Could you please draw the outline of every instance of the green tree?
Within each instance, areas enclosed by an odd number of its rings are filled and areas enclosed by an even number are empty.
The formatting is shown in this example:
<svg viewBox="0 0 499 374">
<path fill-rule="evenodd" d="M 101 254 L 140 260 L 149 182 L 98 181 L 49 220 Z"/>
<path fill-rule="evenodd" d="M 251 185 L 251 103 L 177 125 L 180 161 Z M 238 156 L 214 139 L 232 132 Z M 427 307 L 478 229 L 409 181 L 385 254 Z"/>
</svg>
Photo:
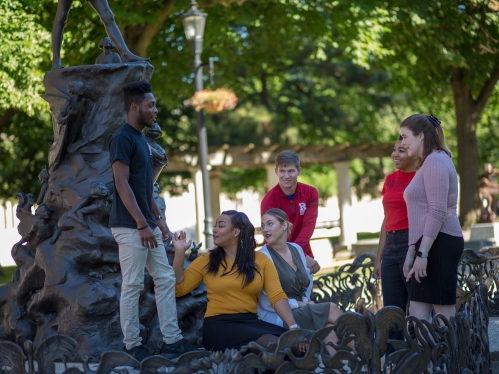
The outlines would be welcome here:
<svg viewBox="0 0 499 374">
<path fill-rule="evenodd" d="M 235 1 L 200 1 L 201 9 L 208 12 L 203 56 L 216 57 L 216 85 L 234 89 L 240 100 L 236 111 L 206 117 L 210 145 L 270 144 L 325 144 L 377 142 L 393 141 L 401 119 L 412 110 L 427 111 L 454 107 L 449 65 L 453 63 L 468 75 L 465 79 L 475 97 L 491 73 L 487 70 L 496 32 L 493 28 L 494 14 L 485 6 L 464 3 L 454 4 L 449 0 L 414 4 L 410 2 L 339 1 L 257 0 Z M 167 149 L 185 149 L 196 146 L 197 138 L 194 111 L 183 103 L 193 92 L 192 62 L 181 23 L 181 14 L 190 7 L 188 0 L 158 0 L 154 1 L 116 0 L 110 4 L 128 45 L 133 52 L 150 57 L 155 69 L 152 81 L 161 109 L 158 121 L 165 131 L 163 143 Z M 22 42 L 42 40 L 27 54 L 12 54 L 15 63 L 22 67 L 22 57 L 30 70 L 17 72 L 26 75 L 35 74 L 38 80 L 21 78 L 14 84 L 26 93 L 26 103 L 38 103 L 36 108 L 47 110 L 40 96 L 43 92 L 41 81 L 44 71 L 50 68 L 49 36 L 57 5 L 56 0 L 22 0 L 11 0 L 15 12 L 25 24 L 18 26 L 26 35 Z M 75 0 L 64 37 L 63 63 L 69 66 L 93 63 L 100 52 L 96 45 L 106 34 L 97 14 L 83 0 Z M 373 191 L 383 165 L 376 160 L 367 162 L 358 174 L 359 191 Z M 37 117 L 30 123 L 50 135 L 50 117 L 23 106 L 15 110 Z M 6 149 L 23 148 L 21 141 L 0 129 L 1 134 L 12 143 L 4 142 L 0 157 L 5 160 Z M 15 99 L 2 93 L 0 98 L 8 103 L 0 107 L 0 115 L 14 107 Z M 248 180 L 236 177 L 237 171 L 230 175 L 244 186 L 258 187 L 248 172 Z M 9 120 L 28 124 L 25 117 L 12 114 Z M 0 175 L 0 183 L 11 183 L 12 175 Z M 6 41 L 13 38 L 4 24 Z M 38 143 L 29 143 L 29 147 L 41 149 Z M 232 183 L 226 190 L 235 191 Z M 476 69 L 486 72 L 482 77 Z M 479 47 L 469 49 L 470 43 Z M 1 71 L 10 71 L 1 65 Z"/>
<path fill-rule="evenodd" d="M 385 29 L 377 41 L 390 53 L 382 54 L 368 54 L 362 58 L 363 63 L 375 68 L 384 67 L 393 75 L 390 85 L 395 92 L 407 92 L 419 103 L 424 103 L 425 112 L 438 113 L 449 109 L 454 111 L 455 116 L 457 143 L 457 167 L 460 178 L 460 217 L 463 227 L 468 227 L 475 221 L 476 187 L 478 162 L 477 127 L 490 97 L 496 89 L 499 76 L 499 61 L 496 56 L 499 51 L 499 7 L 495 1 L 460 0 L 418 1 L 407 0 L 403 1 L 386 1 L 382 6 L 375 2 L 358 2 L 368 6 L 363 8 L 365 22 L 379 22 Z M 381 18 L 374 18 L 381 13 L 385 15 Z"/>
<path fill-rule="evenodd" d="M 39 24 L 39 19 L 38 15 L 28 14 L 25 10 L 20 0 L 2 1 L 0 7 L 0 47 L 0 133 L 3 133 L 10 119 L 19 112 L 25 112 L 32 115 L 48 107 L 39 95 L 43 88 L 42 83 L 44 72 L 42 66 L 49 56 L 50 37 L 46 30 Z"/>
</svg>

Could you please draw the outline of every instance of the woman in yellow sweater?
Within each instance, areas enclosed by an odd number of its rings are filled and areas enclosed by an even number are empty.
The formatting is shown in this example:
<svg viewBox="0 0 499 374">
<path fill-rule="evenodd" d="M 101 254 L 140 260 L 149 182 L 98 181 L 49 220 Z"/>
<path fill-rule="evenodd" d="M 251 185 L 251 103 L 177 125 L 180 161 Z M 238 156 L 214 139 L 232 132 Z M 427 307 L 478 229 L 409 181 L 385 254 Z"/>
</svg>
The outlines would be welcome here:
<svg viewBox="0 0 499 374">
<path fill-rule="evenodd" d="M 291 330 L 299 328 L 290 309 L 286 295 L 281 288 L 276 268 L 268 257 L 262 253 L 255 252 L 256 244 L 254 236 L 254 227 L 244 213 L 230 210 L 222 212 L 213 229 L 213 240 L 216 247 L 192 262 L 187 269 L 183 270 L 185 252 L 191 245 L 191 241 L 186 242 L 186 233 L 181 231 L 179 235 L 174 234 L 173 241 L 175 252 L 173 266 L 176 278 L 176 296 L 183 296 L 195 288 L 200 282 L 204 282 L 207 288 L 208 303 L 203 326 L 203 339 L 205 348 L 209 350 L 222 351 L 228 348 L 238 349 L 252 340 L 265 347 L 269 343 L 274 342 L 288 329 L 257 319 L 257 305 L 261 290 L 265 290 L 270 302 L 280 317 Z"/>
</svg>

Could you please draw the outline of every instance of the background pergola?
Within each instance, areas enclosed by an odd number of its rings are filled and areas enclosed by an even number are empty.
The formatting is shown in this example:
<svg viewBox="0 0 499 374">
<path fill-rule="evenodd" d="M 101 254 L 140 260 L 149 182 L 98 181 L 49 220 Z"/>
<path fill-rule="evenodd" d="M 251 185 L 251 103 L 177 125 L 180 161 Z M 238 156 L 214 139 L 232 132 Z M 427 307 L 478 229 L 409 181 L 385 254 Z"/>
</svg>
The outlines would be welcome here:
<svg viewBox="0 0 499 374">
<path fill-rule="evenodd" d="M 336 170 L 338 187 L 338 200 L 340 215 L 340 244 L 347 247 L 356 241 L 356 232 L 352 223 L 353 217 L 349 217 L 347 212 L 351 204 L 351 183 L 349 173 L 350 162 L 355 159 L 365 159 L 375 157 L 385 157 L 390 156 L 394 144 L 370 144 L 352 145 L 345 143 L 340 145 L 330 146 L 323 145 L 299 146 L 283 146 L 279 145 L 257 146 L 251 144 L 244 146 L 235 146 L 209 147 L 208 152 L 208 167 L 209 171 L 211 204 L 213 219 L 220 215 L 220 199 L 221 183 L 220 174 L 222 170 L 238 167 L 252 169 L 262 168 L 266 170 L 266 182 L 267 190 L 275 186 L 278 182 L 275 172 L 275 156 L 283 150 L 293 150 L 299 154 L 302 168 L 311 165 L 330 165 Z M 168 152 L 169 164 L 165 171 L 172 172 L 191 172 L 194 181 L 196 201 L 197 240 L 202 242 L 204 215 L 201 173 L 198 154 L 196 149 L 183 150 L 185 151 L 175 150 Z"/>
</svg>

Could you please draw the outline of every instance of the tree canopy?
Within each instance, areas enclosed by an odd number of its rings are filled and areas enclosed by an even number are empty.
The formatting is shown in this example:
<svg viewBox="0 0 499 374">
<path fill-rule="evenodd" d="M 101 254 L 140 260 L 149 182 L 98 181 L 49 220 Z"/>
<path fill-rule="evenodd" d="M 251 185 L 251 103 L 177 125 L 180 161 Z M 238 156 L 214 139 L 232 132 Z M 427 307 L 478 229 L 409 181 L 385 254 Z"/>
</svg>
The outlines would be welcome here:
<svg viewBox="0 0 499 374">
<path fill-rule="evenodd" d="M 400 121 L 413 112 L 431 112 L 442 118 L 450 146 L 457 154 L 457 164 L 461 179 L 461 212 L 465 225 L 472 220 L 478 161 L 498 162 L 496 121 L 498 106 L 496 83 L 499 76 L 497 54 L 499 10 L 496 2 L 487 0 L 387 1 L 359 0 L 355 1 L 249 0 L 200 0 L 200 8 L 208 14 L 205 31 L 203 60 L 214 56 L 216 86 L 231 88 L 239 96 L 239 103 L 234 111 L 206 117 L 209 145 L 268 144 L 321 144 L 390 142 L 395 139 Z M 0 6 L 0 33 L 4 41 L 0 49 L 0 134 L 0 160 L 15 170 L 28 158 L 35 160 L 26 169 L 20 181 L 6 168 L 0 172 L 0 196 L 11 197 L 20 189 L 33 189 L 37 173 L 44 165 L 51 135 L 51 125 L 46 104 L 41 100 L 43 72 L 50 68 L 50 33 L 57 5 L 55 0 L 12 0 Z M 166 148 L 194 148 L 197 142 L 195 111 L 184 103 L 193 93 L 192 60 L 181 23 L 181 14 L 190 7 L 187 0 L 161 0 L 151 1 L 117 0 L 109 3 L 131 52 L 150 57 L 155 68 L 152 83 L 161 108 L 158 121 L 166 134 L 161 140 Z M 98 15 L 82 0 L 75 0 L 66 26 L 62 54 L 64 66 L 92 64 L 100 52 L 96 45 L 106 34 Z M 375 193 L 380 179 L 386 172 L 386 163 L 371 160 L 352 168 L 359 193 Z M 226 190 L 231 193 L 238 189 L 237 184 L 259 188 L 255 181 L 259 171 L 235 171 L 224 175 Z M 314 168 L 313 173 L 324 174 L 322 168 Z"/>
</svg>

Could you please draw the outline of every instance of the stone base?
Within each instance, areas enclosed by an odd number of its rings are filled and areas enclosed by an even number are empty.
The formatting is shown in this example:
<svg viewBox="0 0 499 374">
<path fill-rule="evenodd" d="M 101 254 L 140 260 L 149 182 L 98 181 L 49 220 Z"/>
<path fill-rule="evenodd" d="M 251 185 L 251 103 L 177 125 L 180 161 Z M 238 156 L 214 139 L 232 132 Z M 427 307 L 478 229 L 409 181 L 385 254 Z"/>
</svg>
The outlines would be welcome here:
<svg viewBox="0 0 499 374">
<path fill-rule="evenodd" d="M 489 330 L 488 328 L 489 336 L 489 344 L 490 354 L 491 360 L 499 360 L 499 317 L 490 317 L 489 322 Z"/>
<path fill-rule="evenodd" d="M 355 243 L 352 244 L 352 257 L 355 257 L 368 252 L 377 253 L 379 243 L 379 239 L 367 239 L 363 240 L 360 240 Z"/>
<path fill-rule="evenodd" d="M 470 237 L 470 241 L 479 240 L 485 240 L 494 241 L 495 243 L 499 242 L 499 222 L 495 222 L 491 223 L 482 223 L 476 224 L 471 227 Z"/>
<path fill-rule="evenodd" d="M 477 253 L 478 253 L 481 248 L 489 246 L 494 246 L 496 242 L 494 241 L 488 240 L 482 239 L 484 240 L 471 240 L 467 242 L 464 243 L 464 248 L 466 249 L 470 249 Z"/>
</svg>

